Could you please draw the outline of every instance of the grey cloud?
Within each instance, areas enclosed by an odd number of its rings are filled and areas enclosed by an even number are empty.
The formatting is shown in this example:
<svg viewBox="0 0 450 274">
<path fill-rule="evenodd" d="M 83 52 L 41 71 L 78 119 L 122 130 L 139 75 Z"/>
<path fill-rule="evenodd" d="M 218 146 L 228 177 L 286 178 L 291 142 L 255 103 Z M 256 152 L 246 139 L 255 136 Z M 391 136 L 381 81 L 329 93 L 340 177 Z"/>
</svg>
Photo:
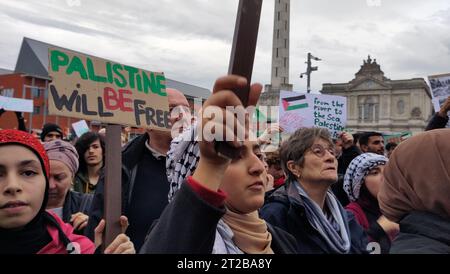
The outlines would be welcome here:
<svg viewBox="0 0 450 274">
<path fill-rule="evenodd" d="M 216 77 L 226 72 L 238 0 L 162 0 L 158 1 L 144 0 L 129 1 L 115 0 L 81 0 L 81 7 L 70 7 L 65 0 L 37 1 L 20 2 L 4 0 L 0 4 L 0 20 L 5 20 L 6 14 L 13 22 L 26 22 L 38 29 L 42 26 L 64 30 L 68 33 L 58 38 L 36 34 L 36 39 L 63 45 L 80 33 L 86 35 L 84 43 L 68 47 L 76 50 L 89 49 L 91 54 L 119 61 L 125 61 L 147 69 L 158 68 L 164 69 L 170 77 L 209 88 Z M 305 70 L 305 54 L 310 51 L 325 60 L 317 63 L 319 71 L 313 73 L 313 89 L 319 91 L 323 82 L 346 82 L 352 79 L 368 53 L 379 61 L 387 76 L 393 79 L 414 77 L 418 74 L 425 75 L 436 71 L 447 72 L 450 53 L 450 12 L 448 0 L 382 0 L 379 7 L 370 7 L 365 0 L 291 0 L 291 81 L 297 90 L 303 90 L 306 84 L 304 79 L 299 79 L 298 75 Z M 270 72 L 274 0 L 264 0 L 254 72 L 254 79 L 267 84 L 270 80 Z M 12 30 L 0 30 L 1 37 L 12 37 L 4 34 L 16 33 L 13 40 L 20 36 L 29 36 L 30 29 L 22 29 L 11 24 Z M 3 64 L 14 64 L 16 56 L 10 50 L 1 55 Z M 0 49 L 18 47 L 20 41 L 3 40 Z M 164 42 L 178 44 L 164 46 Z M 192 47 L 189 51 L 183 48 L 188 45 Z"/>
<path fill-rule="evenodd" d="M 75 24 L 67 23 L 61 20 L 59 20 L 43 17 L 38 14 L 26 14 L 10 10 L 7 14 L 10 18 L 21 21 L 40 26 L 47 27 L 55 28 L 77 33 L 89 35 L 102 35 L 117 39 L 122 39 L 121 37 L 109 32 L 81 26 Z"/>
<path fill-rule="evenodd" d="M 125 15 L 126 21 L 131 22 L 136 29 L 140 30 L 144 29 L 158 33 L 164 33 L 167 35 L 197 35 L 203 37 L 209 37 L 213 39 L 226 40 L 231 40 L 234 22 L 234 18 L 229 16 L 234 14 L 233 10 L 236 6 L 237 2 L 231 3 L 224 3 L 224 1 L 203 1 L 199 0 L 189 1 L 140 1 L 127 2 L 123 1 L 90 1 L 87 5 L 93 5 L 94 9 L 108 12 L 111 16 L 104 18 L 112 22 L 115 17 Z"/>
</svg>

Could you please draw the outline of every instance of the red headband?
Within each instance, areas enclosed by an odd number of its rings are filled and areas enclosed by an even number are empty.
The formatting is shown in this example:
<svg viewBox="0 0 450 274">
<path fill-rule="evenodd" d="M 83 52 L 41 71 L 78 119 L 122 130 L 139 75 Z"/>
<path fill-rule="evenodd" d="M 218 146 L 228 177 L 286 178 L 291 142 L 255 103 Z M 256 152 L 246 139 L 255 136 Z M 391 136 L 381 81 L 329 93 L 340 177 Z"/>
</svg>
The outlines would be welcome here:
<svg viewBox="0 0 450 274">
<path fill-rule="evenodd" d="M 26 132 L 17 130 L 5 129 L 7 130 L 0 130 L 0 145 L 7 144 L 19 144 L 24 146 L 30 149 L 37 154 L 41 161 L 44 167 L 44 171 L 47 179 L 49 175 L 49 161 L 47 155 L 43 146 L 34 136 Z"/>
</svg>

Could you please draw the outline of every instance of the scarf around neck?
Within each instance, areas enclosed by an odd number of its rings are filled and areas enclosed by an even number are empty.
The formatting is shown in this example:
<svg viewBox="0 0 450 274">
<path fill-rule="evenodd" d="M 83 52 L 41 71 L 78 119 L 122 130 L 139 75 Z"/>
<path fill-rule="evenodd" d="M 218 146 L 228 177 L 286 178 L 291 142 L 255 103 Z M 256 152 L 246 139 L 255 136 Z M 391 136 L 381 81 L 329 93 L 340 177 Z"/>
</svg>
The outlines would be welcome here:
<svg viewBox="0 0 450 274">
<path fill-rule="evenodd" d="M 0 254 L 35 254 L 38 252 L 50 242 L 51 242 L 51 237 L 47 231 L 46 226 L 45 219 L 41 211 L 34 219 L 23 228 L 14 230 L 10 229 L 0 229 Z"/>
<path fill-rule="evenodd" d="M 271 247 L 272 236 L 268 230 L 266 222 L 259 217 L 257 211 L 246 214 L 239 214 L 227 208 L 225 215 L 222 218 L 224 222 L 228 225 L 234 234 L 233 241 L 240 250 L 247 254 L 273 254 Z"/>
<path fill-rule="evenodd" d="M 341 254 L 349 253 L 351 247 L 350 236 L 346 212 L 331 192 L 332 191 L 327 191 L 325 201 L 325 205 L 331 213 L 327 216 L 317 203 L 313 201 L 302 187 L 298 181 L 291 181 L 290 184 L 294 184 L 304 204 L 307 218 L 310 223 L 322 237 L 333 252 Z"/>
<path fill-rule="evenodd" d="M 359 198 L 361 189 L 364 184 L 364 179 L 374 167 L 387 164 L 389 159 L 384 156 L 373 153 L 365 153 L 358 156 L 352 160 L 347 169 L 344 178 L 343 188 L 351 202 L 357 201 Z"/>
</svg>

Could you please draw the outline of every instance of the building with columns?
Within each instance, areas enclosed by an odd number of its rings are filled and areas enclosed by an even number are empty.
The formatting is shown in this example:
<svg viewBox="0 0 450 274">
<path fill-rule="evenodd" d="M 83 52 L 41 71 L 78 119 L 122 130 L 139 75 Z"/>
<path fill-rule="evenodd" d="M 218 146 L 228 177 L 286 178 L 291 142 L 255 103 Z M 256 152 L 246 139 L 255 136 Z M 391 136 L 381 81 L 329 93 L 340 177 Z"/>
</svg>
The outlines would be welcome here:
<svg viewBox="0 0 450 274">
<path fill-rule="evenodd" d="M 401 80 L 393 80 L 386 78 L 378 63 L 369 56 L 367 60 L 364 60 L 360 70 L 355 74 L 355 78 L 347 83 L 324 83 L 321 92 L 323 94 L 343 96 L 347 98 L 347 125 L 348 129 L 356 131 L 404 132 L 408 131 L 414 134 L 424 130 L 433 112 L 430 89 L 423 78 L 417 78 Z"/>
</svg>

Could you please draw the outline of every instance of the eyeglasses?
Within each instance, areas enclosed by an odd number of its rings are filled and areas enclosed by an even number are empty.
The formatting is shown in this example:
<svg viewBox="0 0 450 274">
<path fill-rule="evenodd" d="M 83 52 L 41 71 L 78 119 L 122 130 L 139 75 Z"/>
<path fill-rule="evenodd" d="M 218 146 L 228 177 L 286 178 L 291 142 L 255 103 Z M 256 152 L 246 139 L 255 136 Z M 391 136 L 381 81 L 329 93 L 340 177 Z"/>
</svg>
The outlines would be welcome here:
<svg viewBox="0 0 450 274">
<path fill-rule="evenodd" d="M 332 155 L 335 157 L 336 157 L 336 153 L 337 155 L 335 148 L 331 146 L 326 148 L 319 144 L 315 144 L 311 146 L 310 150 L 317 156 L 321 158 L 325 156 L 325 151 L 327 151 Z"/>
<path fill-rule="evenodd" d="M 191 109 L 189 107 L 180 105 L 174 107 L 169 110 L 170 114 L 170 116 L 178 117 L 181 114 L 188 114 L 192 115 Z"/>
</svg>

